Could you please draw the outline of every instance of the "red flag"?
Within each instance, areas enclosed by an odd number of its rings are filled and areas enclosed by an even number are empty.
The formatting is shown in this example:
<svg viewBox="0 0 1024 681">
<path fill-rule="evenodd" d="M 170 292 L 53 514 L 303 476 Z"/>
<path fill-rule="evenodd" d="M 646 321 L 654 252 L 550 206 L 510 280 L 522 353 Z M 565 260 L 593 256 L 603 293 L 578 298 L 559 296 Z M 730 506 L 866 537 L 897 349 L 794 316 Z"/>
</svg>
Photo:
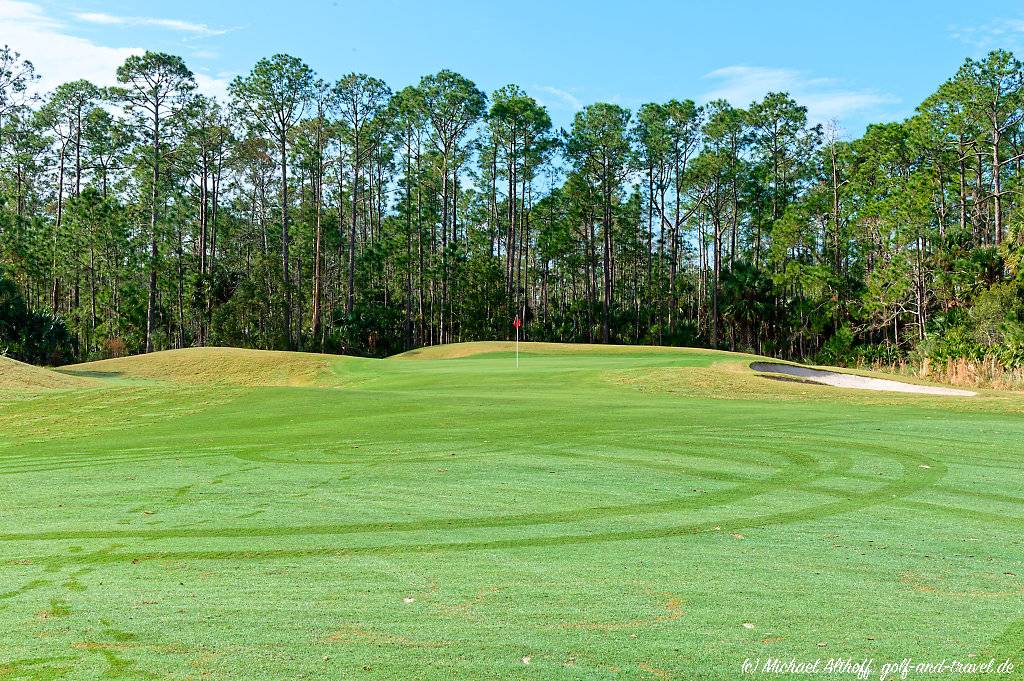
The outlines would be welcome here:
<svg viewBox="0 0 1024 681">
<path fill-rule="evenodd" d="M 519 329 L 521 326 L 521 321 L 518 315 L 517 315 L 513 323 L 514 328 Z"/>
</svg>

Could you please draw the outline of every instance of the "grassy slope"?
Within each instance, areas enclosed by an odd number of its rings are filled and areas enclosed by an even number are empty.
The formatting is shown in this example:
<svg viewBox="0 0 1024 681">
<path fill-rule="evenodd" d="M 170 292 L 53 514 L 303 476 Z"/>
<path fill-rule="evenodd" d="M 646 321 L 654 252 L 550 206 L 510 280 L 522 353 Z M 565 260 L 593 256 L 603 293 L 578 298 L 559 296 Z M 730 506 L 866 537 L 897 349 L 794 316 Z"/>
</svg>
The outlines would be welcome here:
<svg viewBox="0 0 1024 681">
<path fill-rule="evenodd" d="M 149 357 L 75 372 L 119 372 L 102 390 L 40 393 L 0 403 L 0 492 L 6 521 L 0 539 L 0 678 L 69 677 L 353 678 L 511 678 L 736 678 L 743 658 L 845 656 L 885 659 L 1024 655 L 1024 482 L 1020 396 L 992 393 L 968 399 L 870 393 L 765 379 L 744 368 L 748 357 L 702 351 L 525 346 L 521 370 L 514 370 L 508 345 L 436 350 L 462 359 L 411 362 L 327 359 L 302 386 L 260 386 L 233 377 L 210 387 L 192 380 L 209 366 L 204 350 L 179 355 L 171 376 L 141 366 Z"/>
<path fill-rule="evenodd" d="M 334 369 L 344 362 L 359 361 L 330 355 L 228 348 L 189 348 L 92 362 L 65 367 L 61 371 L 74 376 L 136 380 L 140 379 L 201 385 L 219 384 L 256 387 L 261 386 L 324 386 L 338 384 L 339 374 Z"/>
<path fill-rule="evenodd" d="M 696 348 L 680 348 L 634 345 L 594 345 L 540 342 L 520 342 L 519 346 L 522 353 L 537 353 L 547 355 L 654 355 L 699 356 L 736 358 L 745 356 L 738 353 L 728 353 Z M 396 355 L 389 359 L 397 360 L 420 359 L 428 360 L 445 359 L 455 359 L 506 352 L 514 353 L 516 346 L 515 341 L 493 341 L 457 343 L 420 348 Z"/>
<path fill-rule="evenodd" d="M 84 377 L 69 376 L 52 370 L 23 363 L 0 355 L 0 392 L 14 391 L 82 388 L 97 384 L 96 382 Z"/>
</svg>

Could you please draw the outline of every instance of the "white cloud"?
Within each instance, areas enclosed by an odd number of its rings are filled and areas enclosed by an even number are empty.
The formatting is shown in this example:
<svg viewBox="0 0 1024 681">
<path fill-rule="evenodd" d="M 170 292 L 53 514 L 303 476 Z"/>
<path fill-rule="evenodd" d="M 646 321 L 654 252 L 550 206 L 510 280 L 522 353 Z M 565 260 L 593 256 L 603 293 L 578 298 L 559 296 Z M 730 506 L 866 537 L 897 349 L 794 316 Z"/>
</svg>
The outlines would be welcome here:
<svg viewBox="0 0 1024 681">
<path fill-rule="evenodd" d="M 183 32 L 205 37 L 221 35 L 229 31 L 225 29 L 214 29 L 205 24 L 172 19 L 150 17 L 120 16 L 94 12 L 76 13 L 74 16 L 81 21 L 94 24 L 107 25 L 127 26 L 131 27 L 146 26 L 162 28 L 174 31 Z"/>
<path fill-rule="evenodd" d="M 37 88 L 42 91 L 49 90 L 62 83 L 78 79 L 86 79 L 100 86 L 116 84 L 115 70 L 130 56 L 144 53 L 141 47 L 117 47 L 98 44 L 88 39 L 71 35 L 68 27 L 46 13 L 40 5 L 20 0 L 0 0 L 0 45 L 6 44 L 32 62 L 41 78 Z M 200 91 L 206 94 L 224 96 L 229 78 L 225 73 L 214 76 L 197 73 L 197 82 Z"/>
<path fill-rule="evenodd" d="M 564 106 L 574 111 L 580 111 L 583 107 L 579 99 L 567 91 L 551 86 L 541 86 L 539 90 L 553 96 Z"/>
<path fill-rule="evenodd" d="M 3 27 L 0 42 L 8 45 L 35 65 L 37 73 L 41 76 L 40 87 L 45 90 L 50 89 L 61 83 L 81 78 L 85 78 L 99 85 L 109 85 L 115 83 L 115 69 L 130 55 L 143 53 L 142 48 L 101 46 L 83 38 L 69 35 L 61 24 L 46 14 L 39 5 L 18 0 L 0 0 L 0 23 Z"/>
<path fill-rule="evenodd" d="M 998 19 L 982 24 L 964 26 L 956 25 L 950 27 L 950 35 L 955 39 L 980 51 L 985 51 L 998 48 L 1015 50 L 1019 47 L 1024 36 L 1024 19 L 1017 18 L 1015 19 Z"/>
<path fill-rule="evenodd" d="M 220 102 L 224 103 L 228 101 L 228 85 L 233 75 L 226 73 L 221 73 L 214 76 L 200 72 L 195 72 L 195 78 L 198 91 L 205 95 L 217 98 Z"/>
<path fill-rule="evenodd" d="M 898 103 L 898 98 L 871 90 L 859 90 L 847 88 L 837 79 L 814 77 L 796 69 L 774 68 L 735 65 L 718 69 L 707 74 L 703 78 L 717 82 L 716 86 L 701 97 L 703 102 L 719 99 L 725 99 L 735 106 L 746 107 L 770 92 L 787 92 L 800 104 L 807 107 L 809 120 L 813 123 L 822 123 L 835 119 L 840 121 L 853 116 L 862 117 L 887 105 Z"/>
</svg>

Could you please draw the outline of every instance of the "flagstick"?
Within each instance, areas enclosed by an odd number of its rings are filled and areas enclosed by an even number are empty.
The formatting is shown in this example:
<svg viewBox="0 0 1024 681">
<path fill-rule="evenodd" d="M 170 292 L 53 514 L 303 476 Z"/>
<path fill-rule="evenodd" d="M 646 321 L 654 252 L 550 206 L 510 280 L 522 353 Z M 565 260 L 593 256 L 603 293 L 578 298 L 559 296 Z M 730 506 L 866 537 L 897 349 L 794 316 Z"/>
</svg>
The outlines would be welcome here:
<svg viewBox="0 0 1024 681">
<path fill-rule="evenodd" d="M 516 339 L 516 368 L 519 369 L 519 340 L 520 334 L 521 320 L 518 314 L 513 321 L 513 325 L 515 329 Z M 524 310 L 524 317 L 525 315 L 525 308 Z"/>
<path fill-rule="evenodd" d="M 516 326 L 516 368 L 519 369 L 519 335 L 521 323 Z M 522 310 L 522 314 L 521 319 L 525 321 L 526 315 L 526 307 L 524 302 Z"/>
</svg>

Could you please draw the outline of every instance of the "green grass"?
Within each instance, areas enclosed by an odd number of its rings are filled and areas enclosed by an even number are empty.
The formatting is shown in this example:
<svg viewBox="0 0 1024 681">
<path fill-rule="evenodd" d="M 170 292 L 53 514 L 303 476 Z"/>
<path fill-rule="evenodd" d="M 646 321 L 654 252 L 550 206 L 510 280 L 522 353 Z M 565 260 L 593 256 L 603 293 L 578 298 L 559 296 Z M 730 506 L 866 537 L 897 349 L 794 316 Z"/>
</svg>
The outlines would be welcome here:
<svg viewBox="0 0 1024 681">
<path fill-rule="evenodd" d="M 709 351 L 526 344 L 518 372 L 508 344 L 466 344 L 376 360 L 222 350 L 190 350 L 69 367 L 56 375 L 84 385 L 4 386 L 0 377 L 0 678 L 189 678 L 738 678 L 744 658 L 871 657 L 881 661 L 1012 658 L 1024 669 L 1024 395 L 986 392 L 973 399 L 862 392 L 770 379 L 747 369 L 751 357 Z"/>
</svg>

